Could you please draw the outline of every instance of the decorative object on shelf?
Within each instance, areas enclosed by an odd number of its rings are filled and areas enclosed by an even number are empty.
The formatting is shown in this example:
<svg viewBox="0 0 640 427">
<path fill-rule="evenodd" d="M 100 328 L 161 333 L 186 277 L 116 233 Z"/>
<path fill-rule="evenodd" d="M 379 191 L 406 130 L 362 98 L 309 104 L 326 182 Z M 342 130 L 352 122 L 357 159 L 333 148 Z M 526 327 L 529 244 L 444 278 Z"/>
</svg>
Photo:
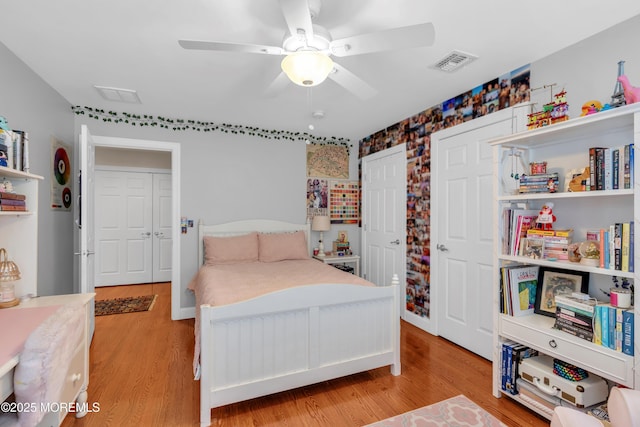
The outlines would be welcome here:
<svg viewBox="0 0 640 427">
<path fill-rule="evenodd" d="M 525 173 L 527 169 L 523 151 L 512 147 L 510 150 L 506 150 L 503 154 L 502 165 L 502 179 L 503 192 L 506 194 L 517 194 L 519 190 L 519 180 L 521 175 Z"/>
<path fill-rule="evenodd" d="M 580 243 L 578 247 L 578 251 L 581 257 L 580 262 L 582 264 L 590 266 L 596 266 L 596 267 L 600 265 L 600 251 L 597 242 L 591 241 L 585 241 Z"/>
<path fill-rule="evenodd" d="M 0 129 L 4 130 L 5 131 L 11 131 L 11 130 L 8 125 L 7 119 L 3 116 L 0 116 Z"/>
<path fill-rule="evenodd" d="M 586 191 L 586 186 L 590 179 L 590 169 L 588 166 L 581 170 L 573 169 L 566 175 L 565 182 L 568 182 L 567 191 L 571 192 L 575 192 Z"/>
<path fill-rule="evenodd" d="M 589 273 L 585 272 L 567 270 L 544 267 L 540 267 L 538 279 L 538 287 L 536 293 L 536 300 L 534 310 L 535 313 L 550 317 L 555 317 L 556 309 L 555 296 L 561 294 L 571 294 L 574 292 L 588 293 L 589 277 Z"/>
<path fill-rule="evenodd" d="M 323 241 L 323 231 L 329 231 L 331 227 L 330 219 L 329 216 L 323 216 L 319 215 L 313 217 L 311 228 L 314 231 L 319 231 L 320 233 L 319 245 L 318 246 L 319 251 L 318 256 L 325 256 Z"/>
<path fill-rule="evenodd" d="M 627 75 L 622 75 L 618 77 L 618 81 L 622 84 L 623 87 L 626 104 L 632 104 L 640 101 L 640 87 L 636 87 L 631 84 L 628 79 Z"/>
<path fill-rule="evenodd" d="M 577 242 L 569 244 L 568 249 L 568 260 L 572 262 L 580 262 L 581 258 L 581 256 L 578 249 L 579 247 L 580 242 Z"/>
<path fill-rule="evenodd" d="M 543 110 L 539 112 L 535 112 L 528 115 L 528 119 L 527 128 L 530 130 L 550 125 L 556 123 L 569 120 L 568 111 L 569 106 L 566 101 L 566 90 L 553 95 L 551 102 L 543 105 Z"/>
<path fill-rule="evenodd" d="M 589 375 L 587 371 L 574 365 L 568 363 L 559 359 L 553 359 L 553 373 L 571 381 L 580 381 L 588 377 Z"/>
<path fill-rule="evenodd" d="M 633 307 L 634 303 L 634 285 L 629 280 L 629 279 L 624 277 L 620 279 L 618 276 L 612 276 L 611 278 L 614 286 L 608 290 L 600 289 L 607 297 L 611 298 L 611 291 L 615 289 L 627 290 L 630 291 L 631 299 L 630 303 Z M 621 279 L 622 283 L 619 283 Z"/>
<path fill-rule="evenodd" d="M 624 90 L 621 83 L 618 79 L 619 77 L 624 75 L 624 65 L 625 61 L 621 59 L 618 63 L 618 72 L 615 86 L 613 96 L 612 94 L 610 106 L 613 108 L 625 105 L 626 103 L 624 94 Z"/>
<path fill-rule="evenodd" d="M 603 108 L 602 104 L 599 101 L 595 100 L 591 100 L 583 104 L 581 116 L 584 116 L 594 114 L 602 110 Z"/>
<path fill-rule="evenodd" d="M 556 220 L 556 216 L 553 214 L 553 210 L 554 204 L 550 202 L 546 202 L 541 208 L 539 212 L 538 218 L 536 220 L 537 228 L 544 230 L 551 230 L 553 224 Z"/>
<path fill-rule="evenodd" d="M 231 134 L 255 136 L 267 139 L 299 141 L 311 144 L 324 144 L 350 147 L 350 139 L 339 137 L 319 137 L 303 132 L 297 132 L 271 129 L 272 130 L 249 126 L 199 121 L 186 119 L 174 119 L 149 115 L 139 115 L 123 112 L 107 111 L 91 107 L 71 106 L 72 111 L 77 115 L 85 115 L 96 120 L 100 120 L 106 123 L 123 123 L 143 127 L 147 126 L 162 128 L 175 131 L 185 131 L 190 130 L 206 132 L 218 131 Z"/>
<path fill-rule="evenodd" d="M 14 262 L 9 260 L 6 250 L 4 248 L 0 248 L 0 308 L 6 308 L 18 305 L 19 301 L 16 297 L 15 292 L 15 282 L 21 278 L 19 267 Z"/>
<path fill-rule="evenodd" d="M 543 162 L 531 162 L 530 165 L 530 174 L 532 175 L 545 174 L 547 173 L 547 162 L 545 161 Z"/>
</svg>

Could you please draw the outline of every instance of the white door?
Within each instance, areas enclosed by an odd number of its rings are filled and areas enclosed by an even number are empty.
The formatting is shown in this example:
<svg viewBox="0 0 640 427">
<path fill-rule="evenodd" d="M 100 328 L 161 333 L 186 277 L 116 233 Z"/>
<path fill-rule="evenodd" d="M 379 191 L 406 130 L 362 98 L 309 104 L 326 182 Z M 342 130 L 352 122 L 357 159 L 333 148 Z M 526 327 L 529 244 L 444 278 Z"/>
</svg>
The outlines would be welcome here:
<svg viewBox="0 0 640 427">
<path fill-rule="evenodd" d="M 92 190 L 94 181 L 95 149 L 94 143 L 86 125 L 82 125 L 80 133 L 79 150 L 80 154 L 79 177 L 79 185 L 80 191 L 79 204 L 78 208 L 79 212 L 77 223 L 80 229 L 79 236 L 80 241 L 78 246 L 80 259 L 79 264 L 79 281 L 81 293 L 93 293 L 95 290 L 94 282 L 95 278 L 94 274 L 95 268 L 94 263 L 95 259 L 94 244 L 94 194 Z M 95 326 L 94 319 L 94 303 L 92 299 L 90 310 L 90 340 L 92 339 Z"/>
<path fill-rule="evenodd" d="M 96 233 L 96 286 L 106 286 L 152 282 L 152 248 L 153 244 L 152 207 L 153 182 L 151 173 L 143 173 L 116 171 L 95 171 Z"/>
<path fill-rule="evenodd" d="M 492 359 L 493 304 L 492 298 L 495 281 L 493 275 L 493 175 L 492 150 L 486 141 L 492 138 L 512 133 L 512 119 L 510 111 L 496 113 L 431 135 L 433 159 L 432 181 L 432 223 L 435 228 L 431 246 L 432 264 L 438 266 L 430 272 L 436 293 L 431 295 L 433 312 L 437 319 L 437 334 L 487 359 Z"/>
<path fill-rule="evenodd" d="M 153 174 L 153 251 L 152 275 L 154 282 L 166 282 L 171 281 L 172 270 L 172 179 L 171 174 Z"/>
<path fill-rule="evenodd" d="M 362 179 L 363 229 L 362 240 L 364 277 L 375 284 L 382 285 L 390 284 L 393 274 L 398 274 L 401 283 L 404 287 L 406 271 L 406 154 L 404 145 L 395 147 L 362 158 Z"/>
</svg>

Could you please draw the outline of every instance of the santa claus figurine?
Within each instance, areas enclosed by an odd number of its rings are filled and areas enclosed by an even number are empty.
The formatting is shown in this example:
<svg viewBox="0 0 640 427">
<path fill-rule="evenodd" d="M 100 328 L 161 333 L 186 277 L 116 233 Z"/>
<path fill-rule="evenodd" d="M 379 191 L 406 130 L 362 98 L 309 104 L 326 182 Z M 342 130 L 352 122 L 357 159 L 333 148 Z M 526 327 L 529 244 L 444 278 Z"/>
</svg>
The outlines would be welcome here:
<svg viewBox="0 0 640 427">
<path fill-rule="evenodd" d="M 543 205 L 536 220 L 537 228 L 544 230 L 551 230 L 553 224 L 556 220 L 556 218 L 553 214 L 553 208 L 554 204 L 549 202 Z"/>
</svg>

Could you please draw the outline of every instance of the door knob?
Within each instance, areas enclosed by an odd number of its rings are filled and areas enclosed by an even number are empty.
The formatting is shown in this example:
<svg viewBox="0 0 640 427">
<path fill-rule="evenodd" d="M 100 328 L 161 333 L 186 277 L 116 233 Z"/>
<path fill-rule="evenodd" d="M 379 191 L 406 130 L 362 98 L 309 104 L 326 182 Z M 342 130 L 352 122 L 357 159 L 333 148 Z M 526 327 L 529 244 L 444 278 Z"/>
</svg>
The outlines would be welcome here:
<svg viewBox="0 0 640 427">
<path fill-rule="evenodd" d="M 394 240 L 396 241 L 391 241 L 390 244 L 398 245 L 400 244 L 400 240 L 398 239 Z"/>
<path fill-rule="evenodd" d="M 149 237 L 151 236 L 151 232 L 142 232 L 141 235 L 144 239 L 144 237 Z"/>
<path fill-rule="evenodd" d="M 437 244 L 436 249 L 443 252 L 447 252 L 448 250 L 444 244 Z"/>
</svg>

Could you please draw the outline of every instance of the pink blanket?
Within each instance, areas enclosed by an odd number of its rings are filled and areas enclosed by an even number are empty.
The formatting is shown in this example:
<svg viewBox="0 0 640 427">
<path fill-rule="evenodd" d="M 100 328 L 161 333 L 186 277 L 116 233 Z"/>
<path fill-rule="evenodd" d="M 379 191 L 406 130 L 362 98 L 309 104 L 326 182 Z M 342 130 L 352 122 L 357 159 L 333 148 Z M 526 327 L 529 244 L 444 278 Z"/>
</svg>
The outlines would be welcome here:
<svg viewBox="0 0 640 427">
<path fill-rule="evenodd" d="M 355 284 L 367 286 L 376 286 L 372 283 L 359 277 L 322 263 L 314 259 L 306 260 L 290 260 L 267 263 L 262 262 L 242 263 L 228 265 L 202 266 L 189 285 L 189 289 L 195 291 L 196 303 L 194 373 L 197 380 L 199 377 L 200 333 L 200 306 L 204 304 L 215 306 L 232 304 L 290 287 L 317 284 Z"/>
</svg>

